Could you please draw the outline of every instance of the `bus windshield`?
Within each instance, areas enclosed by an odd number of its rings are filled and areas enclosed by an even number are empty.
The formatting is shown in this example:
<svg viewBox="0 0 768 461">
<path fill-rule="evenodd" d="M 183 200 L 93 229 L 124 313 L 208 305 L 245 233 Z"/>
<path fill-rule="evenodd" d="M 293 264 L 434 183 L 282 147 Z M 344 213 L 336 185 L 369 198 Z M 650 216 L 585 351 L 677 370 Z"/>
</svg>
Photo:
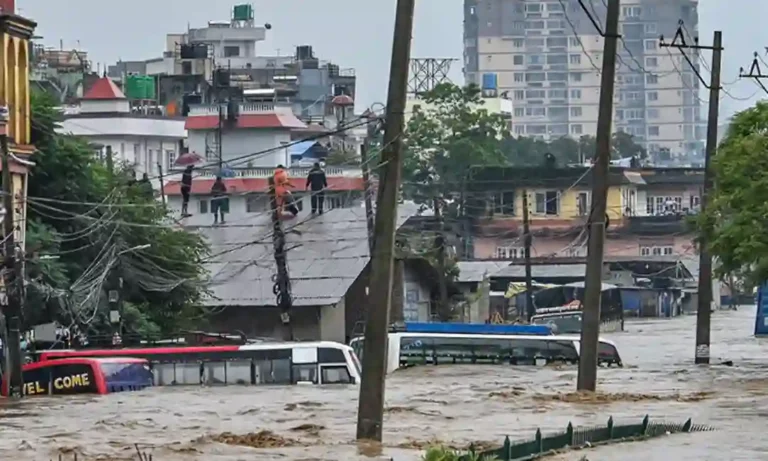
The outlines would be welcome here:
<svg viewBox="0 0 768 461">
<path fill-rule="evenodd" d="M 103 361 L 99 365 L 104 377 L 105 383 L 110 391 L 114 391 L 112 387 L 123 388 L 146 386 L 152 385 L 153 381 L 153 376 L 150 368 L 148 362 L 128 361 L 122 361 L 118 359 L 114 361 Z"/>
<path fill-rule="evenodd" d="M 549 314 L 533 316 L 531 320 L 533 324 L 542 325 L 548 325 L 555 334 L 575 334 L 581 332 L 582 316 L 580 312 L 576 313 Z"/>
</svg>

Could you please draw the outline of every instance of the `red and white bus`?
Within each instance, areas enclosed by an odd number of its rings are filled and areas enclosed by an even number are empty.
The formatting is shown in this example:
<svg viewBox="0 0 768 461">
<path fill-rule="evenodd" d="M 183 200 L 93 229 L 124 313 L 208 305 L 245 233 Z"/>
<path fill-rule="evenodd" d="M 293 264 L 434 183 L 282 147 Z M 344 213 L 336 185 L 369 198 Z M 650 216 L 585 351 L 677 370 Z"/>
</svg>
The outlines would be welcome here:
<svg viewBox="0 0 768 461">
<path fill-rule="evenodd" d="M 360 364 L 353 350 L 348 346 L 333 342 L 262 343 L 239 346 L 166 347 L 144 348 L 61 350 L 46 351 L 40 354 L 40 362 L 76 357 L 135 357 L 148 359 L 156 386 L 179 385 L 220 385 L 229 384 L 252 385 L 327 384 L 356 384 L 360 382 Z"/>
<path fill-rule="evenodd" d="M 153 379 L 149 363 L 146 359 L 127 357 L 118 358 L 63 358 L 59 360 L 33 363 L 24 365 L 22 377 L 22 393 L 29 396 L 38 395 L 106 394 L 117 392 L 140 390 L 153 385 Z M 6 372 L 0 387 L 3 396 L 7 396 L 9 392 L 8 376 Z"/>
</svg>

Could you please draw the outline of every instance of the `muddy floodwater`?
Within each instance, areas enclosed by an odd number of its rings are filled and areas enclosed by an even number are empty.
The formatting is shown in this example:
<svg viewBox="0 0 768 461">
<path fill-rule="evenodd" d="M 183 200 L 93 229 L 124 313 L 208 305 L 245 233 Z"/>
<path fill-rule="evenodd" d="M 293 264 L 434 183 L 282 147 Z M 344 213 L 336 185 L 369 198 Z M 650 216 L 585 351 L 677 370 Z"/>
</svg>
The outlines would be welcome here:
<svg viewBox="0 0 768 461">
<path fill-rule="evenodd" d="M 19 403 L 0 402 L 0 459 L 47 460 L 62 454 L 69 460 L 76 452 L 81 459 L 124 460 L 135 459 L 135 444 L 159 461 L 194 460 L 351 460 L 372 459 L 417 460 L 420 448 L 437 441 L 460 447 L 472 443 L 495 446 L 508 434 L 514 439 L 530 439 L 538 426 L 545 432 L 563 430 L 570 420 L 576 425 L 604 424 L 611 414 L 616 421 L 638 421 L 647 413 L 654 419 L 682 422 L 690 416 L 696 423 L 713 425 L 718 431 L 699 434 L 674 435 L 647 442 L 603 447 L 591 451 L 561 455 L 559 461 L 572 461 L 587 455 L 590 460 L 768 460 L 768 443 L 765 436 L 768 419 L 768 341 L 753 338 L 754 306 L 742 306 L 738 312 L 718 312 L 713 316 L 712 367 L 693 366 L 695 317 L 627 322 L 627 331 L 605 336 L 616 341 L 626 367 L 599 370 L 601 394 L 590 400 L 569 394 L 575 389 L 576 371 L 574 367 L 448 366 L 416 368 L 395 373 L 388 378 L 384 447 L 354 444 L 358 393 L 355 387 L 278 387 L 156 388 L 147 391 L 80 398 L 31 398 Z M 732 366 L 718 364 L 730 359 Z"/>
</svg>

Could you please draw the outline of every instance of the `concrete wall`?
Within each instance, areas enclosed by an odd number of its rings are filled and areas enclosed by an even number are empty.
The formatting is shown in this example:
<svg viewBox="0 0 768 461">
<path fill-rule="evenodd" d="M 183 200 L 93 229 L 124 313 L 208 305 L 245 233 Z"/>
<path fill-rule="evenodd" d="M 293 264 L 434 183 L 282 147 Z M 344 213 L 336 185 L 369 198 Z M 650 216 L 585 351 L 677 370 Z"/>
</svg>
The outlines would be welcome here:
<svg viewBox="0 0 768 461">
<path fill-rule="evenodd" d="M 287 331 L 280 318 L 280 309 L 273 307 L 230 307 L 212 318 L 209 327 L 213 332 L 230 332 L 241 331 L 249 337 L 258 337 L 282 339 L 286 338 Z M 295 340 L 325 340 L 343 342 L 345 338 L 344 313 L 345 309 L 343 300 L 337 306 L 297 307 L 292 310 L 292 324 Z"/>
<path fill-rule="evenodd" d="M 230 167 L 268 167 L 273 168 L 280 164 L 290 166 L 290 156 L 287 148 L 279 148 L 290 143 L 290 130 L 242 129 L 226 130 L 222 136 L 222 155 L 224 162 L 231 161 Z M 216 130 L 190 130 L 188 136 L 189 150 L 209 160 L 214 160 L 218 158 Z M 263 155 L 253 156 L 245 160 L 235 160 L 239 158 L 251 154 L 266 151 L 272 149 L 276 149 Z"/>
</svg>

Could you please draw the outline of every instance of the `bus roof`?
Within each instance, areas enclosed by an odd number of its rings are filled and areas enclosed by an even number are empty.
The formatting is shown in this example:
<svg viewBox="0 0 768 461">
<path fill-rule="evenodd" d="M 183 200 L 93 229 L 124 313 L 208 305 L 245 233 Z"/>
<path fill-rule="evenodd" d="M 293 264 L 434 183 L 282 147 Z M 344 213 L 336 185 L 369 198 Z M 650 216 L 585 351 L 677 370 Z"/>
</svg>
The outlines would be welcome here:
<svg viewBox="0 0 768 461">
<path fill-rule="evenodd" d="M 426 333 L 419 333 L 400 332 L 396 333 L 390 333 L 389 336 L 412 337 L 433 337 L 456 338 L 464 338 L 468 337 L 489 339 L 490 338 L 496 339 L 504 336 L 500 335 L 462 334 Z M 546 336 L 536 335 L 509 335 L 507 339 L 522 339 L 545 340 L 555 340 L 580 341 L 580 335 L 550 335 Z M 614 342 L 606 339 L 600 338 L 600 342 L 616 346 Z M 354 340 L 363 340 L 363 336 Z"/>
<path fill-rule="evenodd" d="M 146 364 L 149 362 L 145 359 L 132 357 L 93 358 L 85 357 L 71 357 L 69 358 L 64 358 L 53 361 L 43 361 L 25 364 L 23 368 L 25 371 L 59 365 L 76 365 L 87 364 L 94 365 L 114 363 L 135 363 Z"/>
<path fill-rule="evenodd" d="M 497 324 L 445 323 L 407 322 L 403 326 L 394 328 L 392 332 L 434 333 L 459 334 L 512 335 L 552 335 L 551 329 L 545 325 L 511 325 Z"/>
</svg>

